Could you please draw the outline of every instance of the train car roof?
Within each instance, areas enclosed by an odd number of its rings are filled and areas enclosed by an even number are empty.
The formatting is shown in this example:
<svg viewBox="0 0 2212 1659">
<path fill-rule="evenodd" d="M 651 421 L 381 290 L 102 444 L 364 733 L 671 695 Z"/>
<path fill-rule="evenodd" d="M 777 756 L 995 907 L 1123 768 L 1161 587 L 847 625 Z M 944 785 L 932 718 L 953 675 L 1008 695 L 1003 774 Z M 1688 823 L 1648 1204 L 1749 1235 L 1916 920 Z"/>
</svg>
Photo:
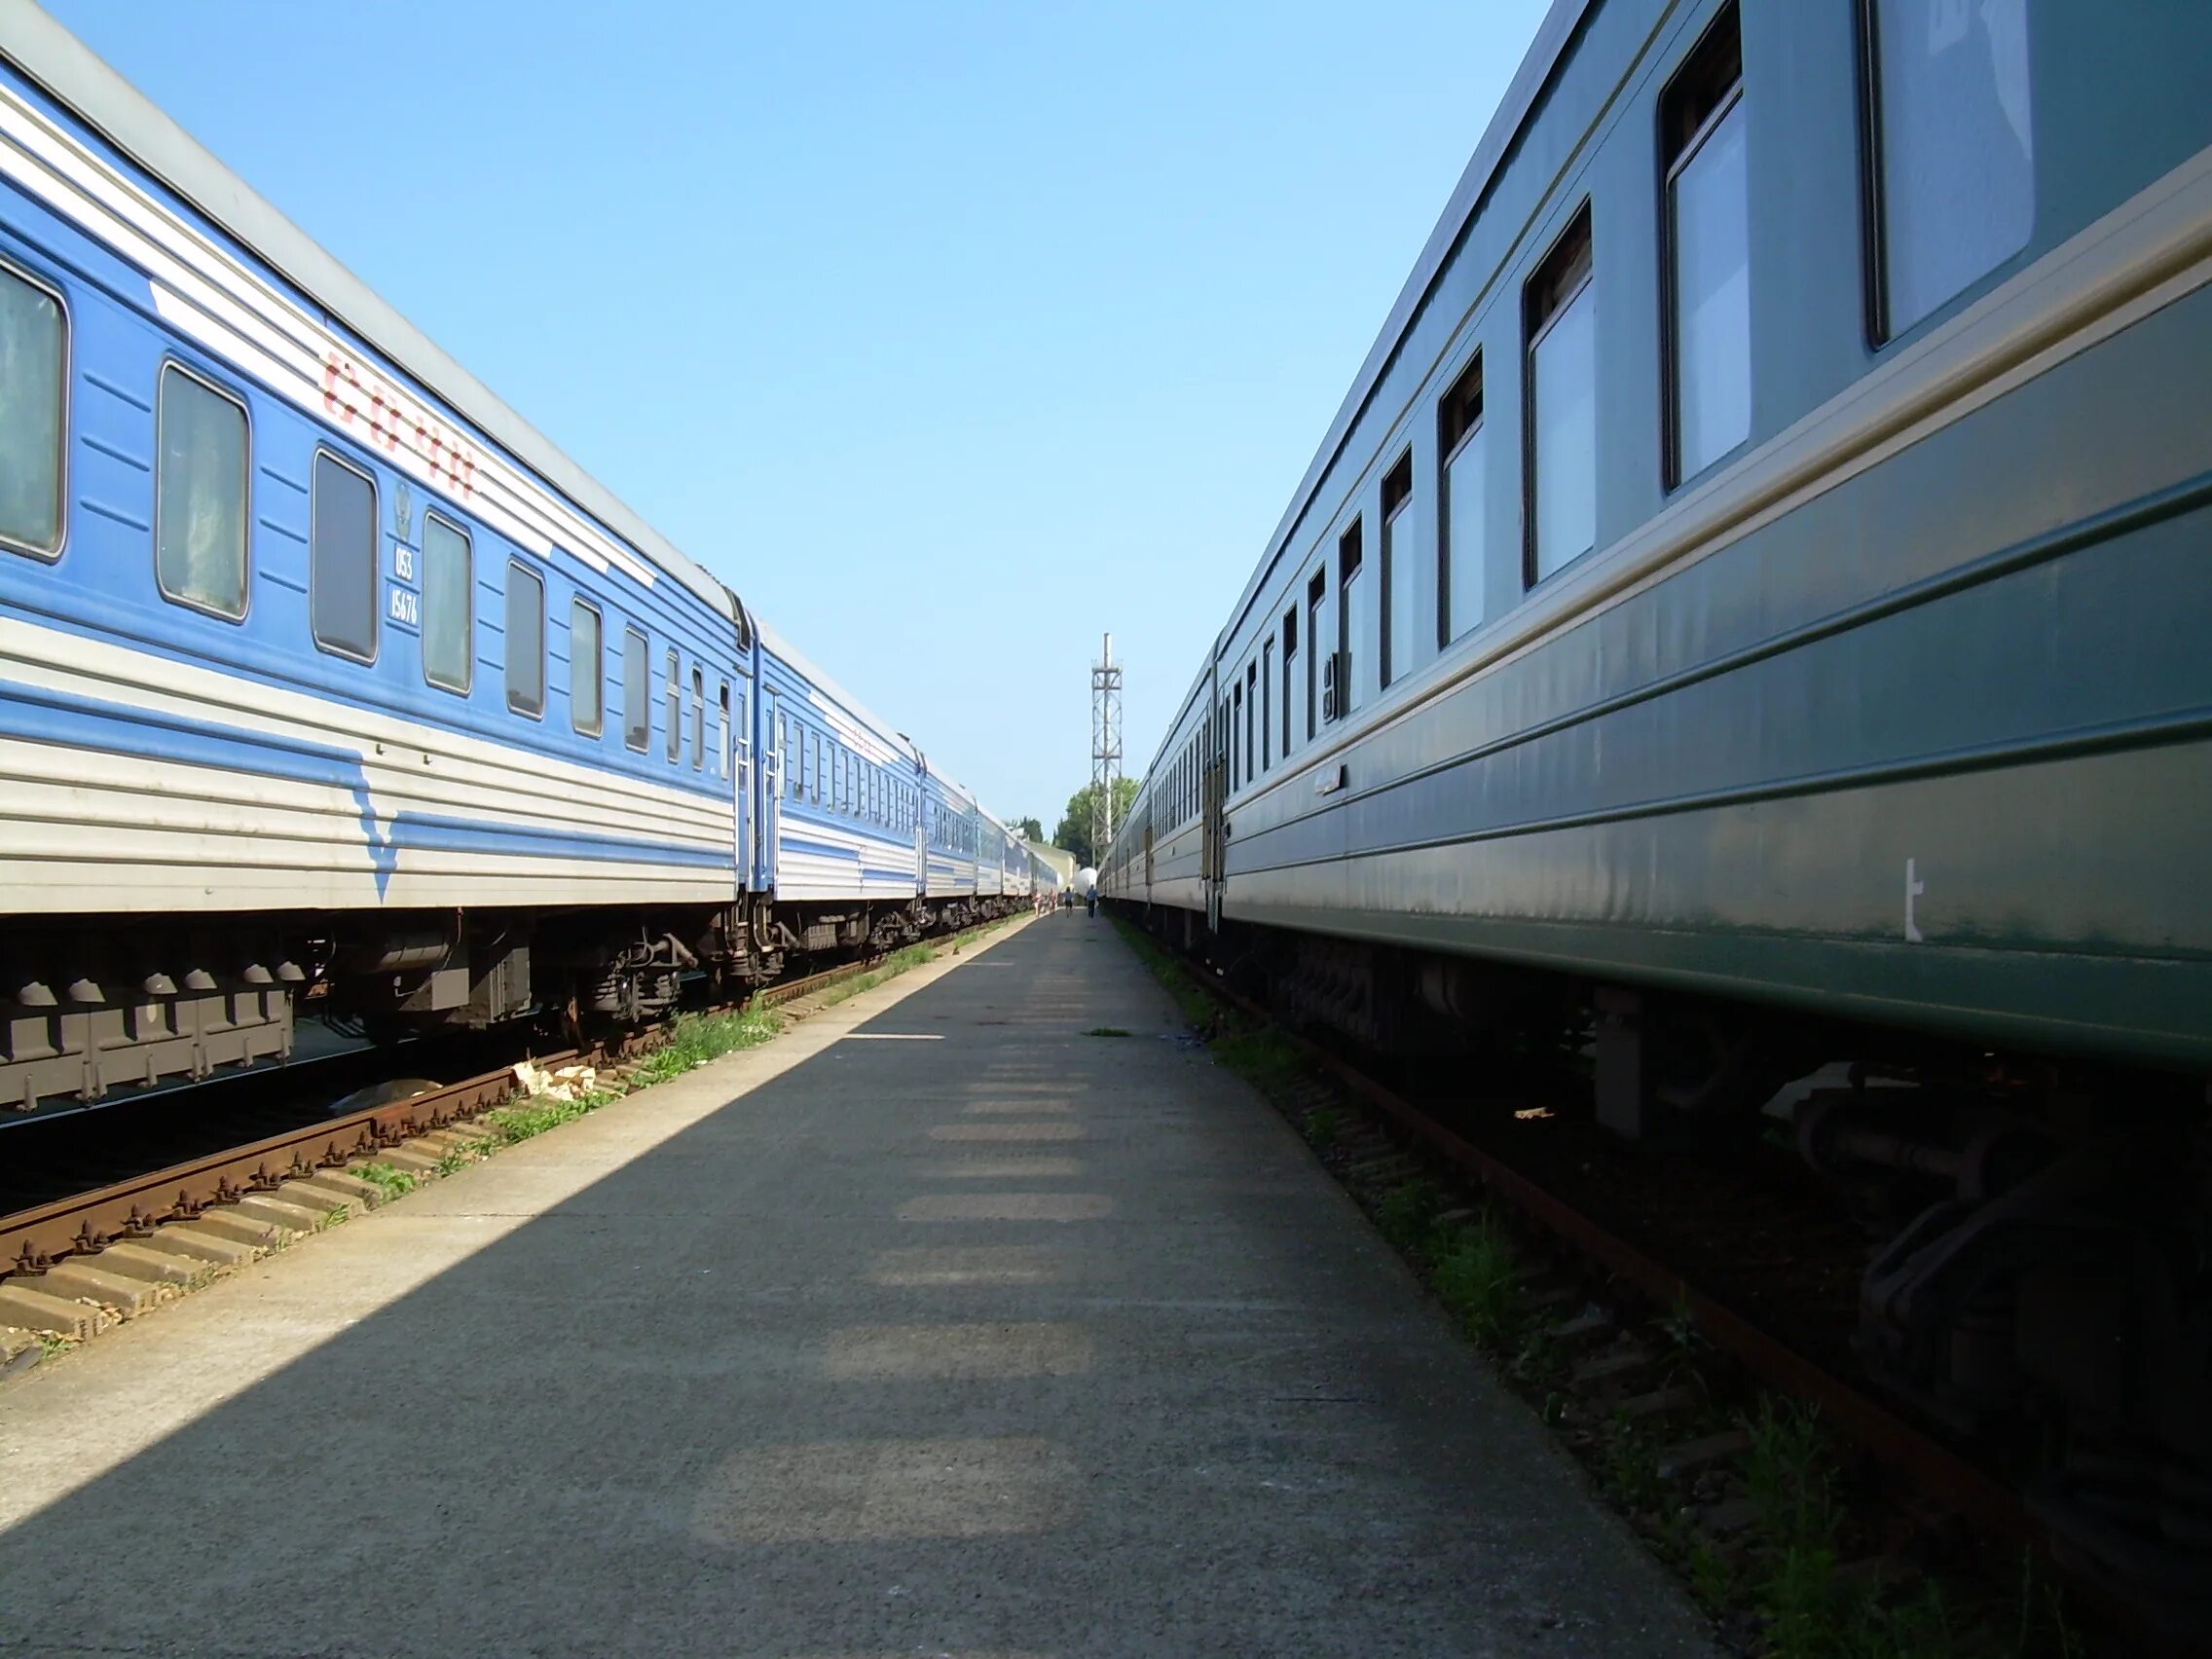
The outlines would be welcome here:
<svg viewBox="0 0 2212 1659">
<path fill-rule="evenodd" d="M 743 624 L 748 620 L 734 593 L 661 535 L 222 163 L 121 75 L 31 0 L 0 0 L 6 26 L 0 54 L 101 137 L 323 309 L 333 320 L 383 355 L 575 504 L 628 542 L 661 571 Z"/>
<path fill-rule="evenodd" d="M 753 618 L 762 647 L 803 675 L 813 686 L 895 751 L 913 760 L 921 753 L 909 738 L 896 730 L 830 676 L 764 619 Z"/>
<path fill-rule="evenodd" d="M 1601 0 L 1554 0 L 1528 50 L 1283 514 L 1214 648 L 1216 658 L 1229 646 L 1258 592 L 1263 588 L 1407 332 L 1505 162 L 1508 153 L 1583 21 Z"/>
</svg>

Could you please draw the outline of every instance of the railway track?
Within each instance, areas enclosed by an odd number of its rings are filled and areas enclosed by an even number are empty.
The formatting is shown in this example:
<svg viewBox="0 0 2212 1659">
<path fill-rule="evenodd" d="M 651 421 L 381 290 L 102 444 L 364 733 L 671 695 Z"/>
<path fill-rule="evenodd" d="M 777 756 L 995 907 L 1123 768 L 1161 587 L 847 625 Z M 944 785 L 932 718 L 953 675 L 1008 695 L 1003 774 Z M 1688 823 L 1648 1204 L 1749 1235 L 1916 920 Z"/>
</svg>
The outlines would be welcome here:
<svg viewBox="0 0 2212 1659">
<path fill-rule="evenodd" d="M 1807 1247 L 1800 1237 L 1833 1230 L 1840 1218 L 1788 1209 L 1796 1196 L 1751 1185 L 1758 1161 L 1700 1180 L 1678 1160 L 1670 1195 L 1624 1221 L 1621 1205 L 1590 1191 L 1604 1130 L 1555 1135 L 1545 1155 L 1530 1159 L 1500 1151 L 1500 1143 L 1542 1144 L 1528 1121 L 1569 1117 L 1571 1109 L 1535 1091 L 1518 1106 L 1486 1101 L 1485 1120 L 1510 1122 L 1512 1133 L 1484 1134 L 1440 1092 L 1382 1080 L 1355 1059 L 1278 1023 L 1271 1012 L 1150 935 L 1139 935 L 1213 1000 L 1293 1051 L 1306 1072 L 1299 1083 L 1255 1077 L 1301 1128 L 1346 1106 L 1364 1122 L 1331 1127 L 1322 1157 L 1385 1228 L 1391 1195 L 1424 1179 L 1437 1185 L 1430 1210 L 1463 1224 L 1491 1204 L 1510 1213 L 1523 1245 L 1517 1276 L 1531 1345 L 1556 1342 L 1567 1357 L 1532 1393 L 1555 1424 L 1565 1400 L 1592 1440 L 1648 1414 L 1656 1426 L 1659 1473 L 1678 1485 L 1668 1500 L 1729 1490 L 1730 1501 L 1684 1504 L 1680 1514 L 1724 1535 L 1747 1527 L 1751 1506 L 1740 1489 L 1690 1478 L 1750 1450 L 1750 1433 L 1708 1433 L 1668 1443 L 1667 1414 L 1712 1407 L 1711 1380 L 1685 1389 L 1663 1348 L 1682 1349 L 1685 1330 L 1741 1370 L 1756 1389 L 1802 1404 L 1886 1479 L 1894 1516 L 1853 1528 L 1860 1549 L 1846 1570 L 1886 1582 L 1913 1575 L 1898 1543 L 1942 1533 L 1946 1567 L 1970 1559 L 1980 1571 L 2002 1562 L 2065 1588 L 2071 1610 L 2117 1651 L 2177 1655 L 2205 1652 L 2203 1633 L 2178 1632 L 2070 1565 L 2014 1487 L 1933 1428 L 1893 1408 L 1848 1375 L 1853 1295 L 1837 1296 L 1835 1264 L 1858 1259 L 1856 1239 L 1837 1235 Z M 1606 1137 L 1603 1143 L 1629 1163 L 1650 1156 Z M 1778 1158 L 1759 1172 L 1801 1187 Z M 1781 1235 L 1790 1244 L 1762 1261 L 1762 1246 Z M 2052 1650 L 2080 1652 L 2068 1629 Z"/>
<path fill-rule="evenodd" d="M 519 1087 L 511 1061 L 461 1080 L 297 1123 L 276 1131 L 157 1166 L 114 1172 L 129 1163 L 129 1145 L 101 1150 L 112 1178 L 0 1215 L 0 1283 L 18 1278 L 30 1284 L 63 1263 L 92 1259 L 115 1242 L 142 1237 L 168 1222 L 179 1221 L 372 1157 L 412 1139 L 451 1128 L 514 1098 Z M 828 970 L 761 988 L 739 1002 L 687 1013 L 723 1013 L 785 1006 L 879 968 L 894 952 L 878 952 Z M 648 1047 L 674 1022 L 665 1021 L 601 1043 L 546 1054 L 517 1054 L 547 1071 L 577 1064 L 606 1068 Z M 932 945 L 955 944 L 1001 924 L 994 920 L 939 937 Z M 282 1070 L 251 1076 L 279 1082 L 288 1074 Z"/>
</svg>

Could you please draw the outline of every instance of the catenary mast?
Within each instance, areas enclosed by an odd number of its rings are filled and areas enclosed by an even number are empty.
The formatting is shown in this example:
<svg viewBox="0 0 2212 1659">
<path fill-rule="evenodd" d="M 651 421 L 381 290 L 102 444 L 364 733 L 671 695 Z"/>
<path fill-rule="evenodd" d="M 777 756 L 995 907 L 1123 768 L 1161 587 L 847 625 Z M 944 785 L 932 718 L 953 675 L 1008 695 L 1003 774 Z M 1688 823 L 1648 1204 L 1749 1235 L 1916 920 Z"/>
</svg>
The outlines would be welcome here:
<svg viewBox="0 0 2212 1659">
<path fill-rule="evenodd" d="M 1101 864 L 1114 832 L 1114 784 L 1121 774 L 1122 749 L 1122 698 L 1123 669 L 1112 661 L 1110 633 L 1104 635 L 1101 659 L 1091 666 L 1092 788 L 1091 861 L 1094 866 Z"/>
</svg>

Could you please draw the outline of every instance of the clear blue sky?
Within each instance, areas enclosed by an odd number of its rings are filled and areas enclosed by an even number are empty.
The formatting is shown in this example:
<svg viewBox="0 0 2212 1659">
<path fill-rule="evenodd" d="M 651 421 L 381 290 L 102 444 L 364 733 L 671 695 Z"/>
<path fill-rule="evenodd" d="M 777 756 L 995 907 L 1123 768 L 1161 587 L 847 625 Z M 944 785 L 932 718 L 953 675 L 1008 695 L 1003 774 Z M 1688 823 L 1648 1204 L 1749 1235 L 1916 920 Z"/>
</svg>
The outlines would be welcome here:
<svg viewBox="0 0 2212 1659">
<path fill-rule="evenodd" d="M 1036 813 L 1048 832 L 1088 771 L 1088 665 L 1106 629 L 1126 668 L 1126 769 L 1141 770 L 1296 485 L 1540 19 L 1543 0 L 959 5 L 900 0 L 770 6 L 640 0 L 623 9 L 491 0 L 329 5 L 275 0 L 45 0 L 55 16 L 501 396 L 1005 817 Z"/>
</svg>

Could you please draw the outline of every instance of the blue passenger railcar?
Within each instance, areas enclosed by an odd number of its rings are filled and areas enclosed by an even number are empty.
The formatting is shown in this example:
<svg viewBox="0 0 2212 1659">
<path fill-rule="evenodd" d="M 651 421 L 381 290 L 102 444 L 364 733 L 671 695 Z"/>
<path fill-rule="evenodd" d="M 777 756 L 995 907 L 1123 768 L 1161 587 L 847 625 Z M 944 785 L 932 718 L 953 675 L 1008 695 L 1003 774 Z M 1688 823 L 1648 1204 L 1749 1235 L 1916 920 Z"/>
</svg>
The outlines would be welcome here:
<svg viewBox="0 0 2212 1659">
<path fill-rule="evenodd" d="M 1586 1022 L 1607 1121 L 1636 1131 L 1687 1112 L 1752 1111 L 1789 1078 L 1840 1057 L 1915 1083 L 1831 1102 L 1806 1152 L 1836 1179 L 1913 1184 L 1936 1206 L 1868 1275 L 1866 1342 L 1892 1383 L 1952 1419 L 2044 1420 L 2048 1508 L 2074 1540 L 2142 1583 L 2205 1582 L 2206 1510 L 2160 1470 L 2212 1492 L 2212 1445 L 2174 1402 L 2207 1394 L 2202 1197 L 2159 1148 L 2177 1122 L 2198 1125 L 2212 1054 L 2212 8 L 2029 0 L 1862 0 L 1861 5 L 1558 0 L 1226 624 L 1106 863 L 1105 892 L 1209 940 L 1285 1005 L 1381 1047 L 1454 1047 L 1509 1024 Z M 1999 1192 L 1983 1161 L 2001 1122 L 2071 1174 L 2033 1196 Z M 2133 1355 L 2127 1379 L 2075 1364 L 2091 1308 L 2101 1351 Z"/>
<path fill-rule="evenodd" d="M 0 1108 L 23 1109 L 289 1051 L 293 1017 L 306 1008 L 375 1033 L 529 1017 L 635 1019 L 673 1005 L 686 976 L 757 983 L 791 950 L 889 943 L 949 919 L 926 899 L 919 755 L 755 621 L 730 590 L 667 543 L 37 10 L 16 0 L 0 41 Z M 959 832 L 970 861 L 961 915 L 974 907 L 973 827 Z"/>
</svg>

